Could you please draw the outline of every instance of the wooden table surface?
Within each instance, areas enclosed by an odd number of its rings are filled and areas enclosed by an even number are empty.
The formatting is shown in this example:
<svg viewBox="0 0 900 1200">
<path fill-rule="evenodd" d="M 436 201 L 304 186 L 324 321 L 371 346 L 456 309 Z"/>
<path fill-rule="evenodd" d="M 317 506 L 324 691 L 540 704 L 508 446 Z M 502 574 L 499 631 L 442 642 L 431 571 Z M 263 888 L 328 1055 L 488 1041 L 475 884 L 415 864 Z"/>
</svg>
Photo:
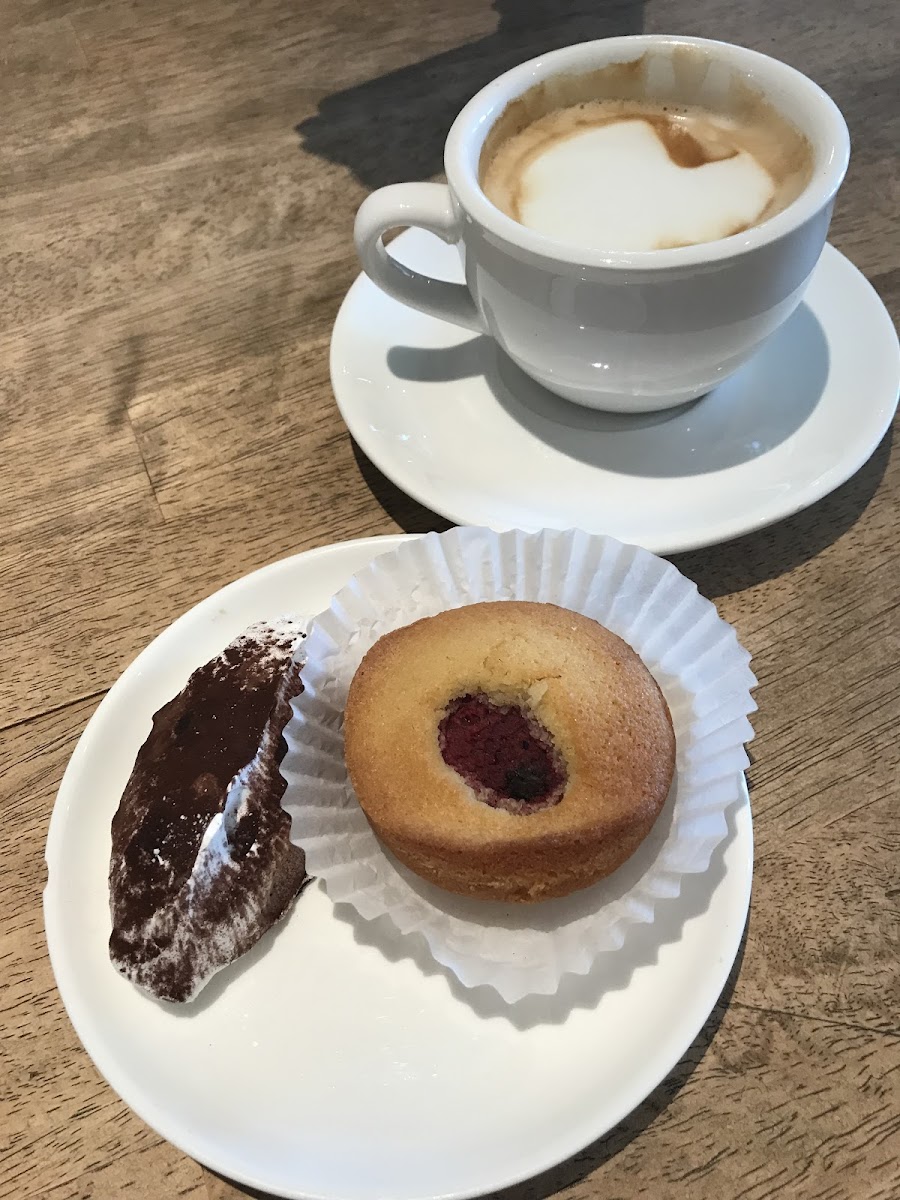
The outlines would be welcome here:
<svg viewBox="0 0 900 1200">
<path fill-rule="evenodd" d="M 447 527 L 402 495 L 355 451 L 333 404 L 327 369 L 329 333 L 341 298 L 357 272 L 350 236 L 353 213 L 367 191 L 387 182 L 436 176 L 445 132 L 461 103 L 498 72 L 552 46 L 638 30 L 693 33 L 736 41 L 782 57 L 823 84 L 847 114 L 854 159 L 835 214 L 831 239 L 866 273 L 890 307 L 900 295 L 896 206 L 898 115 L 895 0 L 764 0 L 738 5 L 729 0 L 357 0 L 3 0 L 0 19 L 0 252 L 2 533 L 0 771 L 4 861 L 0 885 L 0 1197 L 175 1197 L 215 1200 L 244 1194 L 159 1139 L 107 1088 L 73 1034 L 54 987 L 42 929 L 43 847 L 51 805 L 67 759 L 97 702 L 132 657 L 182 611 L 229 580 L 291 552 L 361 535 Z M 566 1195 L 573 1200 L 900 1197 L 900 919 L 898 526 L 900 473 L 889 434 L 867 466 L 827 500 L 765 532 L 676 560 L 739 630 L 760 679 L 751 783 L 757 845 L 754 902 L 739 974 L 682 1063 L 622 1125 L 571 1162 L 505 1195 L 510 1200 Z"/>
</svg>

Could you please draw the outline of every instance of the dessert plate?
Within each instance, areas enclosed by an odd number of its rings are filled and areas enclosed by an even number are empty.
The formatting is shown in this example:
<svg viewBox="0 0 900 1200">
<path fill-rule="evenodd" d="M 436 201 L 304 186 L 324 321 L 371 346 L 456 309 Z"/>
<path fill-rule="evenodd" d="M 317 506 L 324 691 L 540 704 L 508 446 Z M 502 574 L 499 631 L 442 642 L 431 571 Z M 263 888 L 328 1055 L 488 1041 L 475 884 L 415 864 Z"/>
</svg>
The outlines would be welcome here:
<svg viewBox="0 0 900 1200">
<path fill-rule="evenodd" d="M 762 527 L 809 506 L 845 481 L 867 460 L 883 436 L 897 406 L 900 359 L 896 332 L 879 296 L 858 270 L 833 247 L 826 245 L 801 307 L 737 375 L 697 402 L 664 412 L 632 416 L 598 413 L 556 398 L 521 372 L 488 337 L 473 335 L 392 300 L 362 274 L 352 286 L 337 317 L 331 344 L 331 379 L 338 406 L 355 441 L 384 474 L 418 501 L 455 522 L 495 528 L 583 528 L 664 554 L 717 543 Z M 457 250 L 424 231 L 411 228 L 392 242 L 391 253 L 408 266 L 455 281 L 463 278 Z"/>
<path fill-rule="evenodd" d="M 572 978 L 555 997 L 534 997 L 509 1008 L 486 988 L 467 992 L 389 925 L 364 923 L 344 906 L 334 908 L 319 885 L 308 888 L 289 917 L 246 956 L 216 977 L 192 1005 L 177 1009 L 144 996 L 116 973 L 107 957 L 109 824 L 154 710 L 181 689 L 188 675 L 252 621 L 289 612 L 315 613 L 376 554 L 395 548 L 402 538 L 387 537 L 337 544 L 284 560 L 233 583 L 181 617 L 136 659 L 101 702 L 74 751 L 60 788 L 49 829 L 44 914 L 50 956 L 63 1002 L 87 1052 L 118 1094 L 162 1136 L 224 1176 L 275 1195 L 310 1200 L 448 1200 L 490 1192 L 548 1169 L 604 1134 L 650 1093 L 690 1046 L 716 1002 L 738 952 L 749 903 L 752 866 L 752 826 L 746 789 L 728 812 L 729 832 L 705 874 L 688 877 L 680 896 L 660 906 L 654 924 L 637 928 L 621 950 L 602 955 L 590 976 Z"/>
</svg>

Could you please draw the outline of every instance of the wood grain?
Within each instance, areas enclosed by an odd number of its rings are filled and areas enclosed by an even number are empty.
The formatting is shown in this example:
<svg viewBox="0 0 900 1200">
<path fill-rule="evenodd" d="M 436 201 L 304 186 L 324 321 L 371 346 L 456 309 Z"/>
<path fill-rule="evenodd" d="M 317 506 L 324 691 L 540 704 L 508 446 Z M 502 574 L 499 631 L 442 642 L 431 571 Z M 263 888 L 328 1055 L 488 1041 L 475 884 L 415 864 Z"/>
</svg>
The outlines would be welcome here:
<svg viewBox="0 0 900 1200">
<path fill-rule="evenodd" d="M 671 30 L 735 40 L 785 59 L 820 82 L 844 109 L 854 142 L 851 169 L 835 210 L 831 239 L 867 273 L 895 316 L 900 308 L 900 247 L 896 234 L 900 89 L 893 50 L 900 28 L 893 0 L 734 3 L 723 0 L 500 0 L 346 2 L 249 0 L 7 0 L 3 12 L 0 298 L 2 329 L 0 464 L 0 651 L 6 668 L 0 700 L 0 807 L 6 857 L 0 881 L 0 1199 L 107 1200 L 127 1195 L 218 1200 L 245 1194 L 161 1141 L 116 1098 L 81 1049 L 54 989 L 40 918 L 46 826 L 66 760 L 97 701 L 141 647 L 191 604 L 246 571 L 297 550 L 359 535 L 446 527 L 444 522 L 395 490 L 351 444 L 330 396 L 327 341 L 339 303 L 357 270 L 349 236 L 354 210 L 373 186 L 441 174 L 443 137 L 461 103 L 497 73 L 543 50 L 598 36 Z M 545 1176 L 503 1194 L 502 1200 L 672 1198 L 891 1200 L 900 1194 L 897 1081 L 900 1076 L 900 841 L 897 800 L 900 777 L 900 623 L 897 600 L 900 475 L 890 433 L 868 464 L 832 496 L 772 529 L 676 560 L 739 629 L 760 679 L 751 783 L 757 847 L 755 895 L 741 968 L 692 1048 L 660 1088 L 607 1138 Z"/>
</svg>

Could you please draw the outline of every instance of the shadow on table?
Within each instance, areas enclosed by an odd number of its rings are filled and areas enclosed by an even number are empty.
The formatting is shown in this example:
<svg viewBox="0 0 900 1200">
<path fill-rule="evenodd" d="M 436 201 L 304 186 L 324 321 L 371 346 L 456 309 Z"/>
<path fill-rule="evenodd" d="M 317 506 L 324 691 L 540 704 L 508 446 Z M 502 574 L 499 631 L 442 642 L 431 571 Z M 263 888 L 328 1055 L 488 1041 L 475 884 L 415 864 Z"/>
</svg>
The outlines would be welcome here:
<svg viewBox="0 0 900 1200">
<path fill-rule="evenodd" d="M 317 114 L 296 126 L 305 150 L 348 168 L 366 187 L 373 188 L 405 180 L 429 179 L 443 170 L 443 144 L 455 116 L 476 92 L 498 75 L 521 62 L 552 49 L 582 41 L 642 32 L 644 0 L 493 0 L 499 19 L 495 33 L 324 97 Z"/>
<path fill-rule="evenodd" d="M 355 460 L 365 483 L 383 511 L 407 533 L 444 532 L 453 527 L 453 523 L 430 510 L 409 496 L 389 480 L 370 460 L 352 437 L 351 445 Z"/>
<path fill-rule="evenodd" d="M 808 508 L 765 529 L 719 545 L 670 557 L 679 570 L 696 583 L 701 593 L 712 599 L 744 590 L 787 573 L 816 556 L 850 530 L 865 511 L 878 488 L 890 460 L 893 432 L 890 428 L 869 460 L 846 482 L 829 495 Z"/>
<path fill-rule="evenodd" d="M 669 557 L 679 569 L 696 583 L 701 593 L 712 599 L 738 592 L 787 573 L 816 556 L 850 530 L 867 508 L 881 482 L 890 459 L 893 435 L 890 428 L 870 459 L 851 478 L 832 493 L 805 510 L 762 530 L 722 544 Z M 452 527 L 452 523 L 410 498 L 374 466 L 354 441 L 353 450 L 360 472 L 373 495 L 388 516 L 408 533 L 442 532 Z"/>
</svg>

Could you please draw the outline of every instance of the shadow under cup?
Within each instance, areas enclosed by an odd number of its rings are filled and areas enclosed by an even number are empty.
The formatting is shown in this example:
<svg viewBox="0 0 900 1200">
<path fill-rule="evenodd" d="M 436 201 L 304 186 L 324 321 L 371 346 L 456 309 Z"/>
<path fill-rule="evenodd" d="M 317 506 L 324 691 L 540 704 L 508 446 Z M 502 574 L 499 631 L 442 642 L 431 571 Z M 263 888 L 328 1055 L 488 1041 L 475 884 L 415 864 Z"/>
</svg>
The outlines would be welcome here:
<svg viewBox="0 0 900 1200">
<path fill-rule="evenodd" d="M 703 39 L 639 35 L 570 46 L 521 65 L 489 84 L 461 111 L 448 136 L 445 152 L 448 193 L 434 185 L 396 185 L 368 198 L 357 219 L 357 242 L 364 265 L 375 282 L 400 299 L 434 315 L 488 333 L 516 365 L 551 392 L 589 408 L 630 413 L 668 409 L 705 394 L 734 373 L 797 308 L 825 242 L 835 195 L 845 173 L 850 149 L 846 125 L 837 107 L 817 85 L 789 66 L 751 50 Z M 780 212 L 728 238 L 656 250 L 593 249 L 552 239 L 514 220 L 488 200 L 479 182 L 483 151 L 516 111 L 536 98 L 545 112 L 573 97 L 689 107 L 727 116 L 753 96 L 808 148 L 806 184 Z M 419 225 L 459 244 L 465 266 L 466 287 L 430 280 L 393 263 L 379 241 L 389 217 L 395 224 Z M 380 224 L 372 218 L 380 202 Z M 378 236 L 377 255 L 370 242 Z"/>
</svg>

